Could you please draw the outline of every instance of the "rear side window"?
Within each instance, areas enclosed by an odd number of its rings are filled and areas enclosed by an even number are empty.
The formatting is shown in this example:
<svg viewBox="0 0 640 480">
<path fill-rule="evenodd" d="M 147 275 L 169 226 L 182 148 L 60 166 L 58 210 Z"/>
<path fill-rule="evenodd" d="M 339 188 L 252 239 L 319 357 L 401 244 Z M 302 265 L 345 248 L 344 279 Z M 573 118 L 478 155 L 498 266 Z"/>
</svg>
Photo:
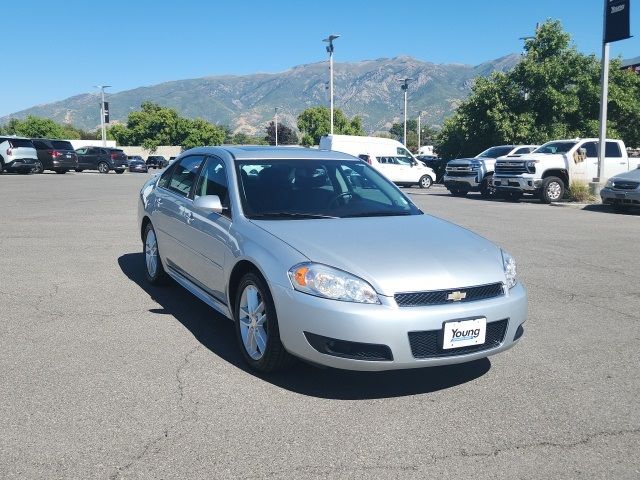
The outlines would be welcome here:
<svg viewBox="0 0 640 480">
<path fill-rule="evenodd" d="M 55 140 L 50 141 L 55 149 L 64 150 L 73 150 L 73 147 L 71 143 L 67 141 Z"/>
<path fill-rule="evenodd" d="M 188 197 L 195 182 L 198 174 L 199 169 L 203 161 L 204 157 L 200 155 L 194 155 L 183 158 L 173 171 L 169 183 L 168 188 L 172 191 L 183 196 Z"/>
<path fill-rule="evenodd" d="M 605 157 L 612 158 L 618 158 L 622 157 L 622 154 L 618 143 L 616 142 L 606 142 L 605 153 Z"/>
<path fill-rule="evenodd" d="M 15 148 L 26 147 L 30 148 L 34 148 L 34 146 L 30 139 L 9 139 L 9 144 L 10 142 L 11 147 Z"/>
</svg>

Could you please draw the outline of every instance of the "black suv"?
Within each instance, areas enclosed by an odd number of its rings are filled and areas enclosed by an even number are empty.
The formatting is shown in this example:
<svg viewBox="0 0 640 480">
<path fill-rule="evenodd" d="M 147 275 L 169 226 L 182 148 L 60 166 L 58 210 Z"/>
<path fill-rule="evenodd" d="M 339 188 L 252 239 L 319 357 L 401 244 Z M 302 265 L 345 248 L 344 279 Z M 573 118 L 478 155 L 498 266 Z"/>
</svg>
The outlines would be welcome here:
<svg viewBox="0 0 640 480">
<path fill-rule="evenodd" d="M 107 173 L 112 170 L 119 174 L 123 173 L 128 166 L 128 161 L 127 157 L 122 150 L 118 149 L 102 147 L 84 147 L 76 150 L 78 157 L 78 164 L 76 170 L 78 172 L 85 170 L 97 170 L 101 173 Z"/>
<path fill-rule="evenodd" d="M 52 139 L 34 138 L 32 142 L 37 152 L 37 161 L 35 162 L 34 173 L 42 173 L 46 170 L 52 170 L 59 174 L 64 174 L 69 170 L 77 168 L 77 155 L 74 150 L 72 145 L 69 141 Z"/>
<path fill-rule="evenodd" d="M 152 155 L 147 158 L 146 163 L 147 167 L 152 168 L 163 168 L 167 165 L 167 161 L 164 156 L 162 156 Z"/>
</svg>

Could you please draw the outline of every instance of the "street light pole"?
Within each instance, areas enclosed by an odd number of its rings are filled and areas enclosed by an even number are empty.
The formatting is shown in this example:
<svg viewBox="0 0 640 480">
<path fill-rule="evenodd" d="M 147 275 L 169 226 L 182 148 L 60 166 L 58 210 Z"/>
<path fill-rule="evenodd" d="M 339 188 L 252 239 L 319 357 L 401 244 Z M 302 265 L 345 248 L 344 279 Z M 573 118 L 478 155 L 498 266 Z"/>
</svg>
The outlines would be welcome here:
<svg viewBox="0 0 640 480">
<path fill-rule="evenodd" d="M 280 107 L 275 107 L 275 122 L 274 120 L 275 126 L 275 146 L 278 146 L 278 108 Z"/>
<path fill-rule="evenodd" d="M 425 112 L 421 110 L 418 114 L 417 121 L 417 127 L 418 147 L 418 153 L 420 152 L 421 144 L 421 116 L 425 114 Z"/>
<path fill-rule="evenodd" d="M 341 36 L 333 34 L 323 40 L 323 42 L 328 42 L 326 49 L 329 54 L 329 70 L 330 78 L 329 82 L 330 96 L 330 134 L 333 135 L 334 131 L 334 102 L 333 73 L 333 56 L 334 48 L 333 41 Z"/>
<path fill-rule="evenodd" d="M 401 88 L 404 93 L 404 116 L 403 114 L 404 119 L 403 140 L 403 144 L 406 148 L 407 130 L 407 93 L 408 85 L 409 81 L 414 80 L 411 78 L 406 78 L 400 81 L 402 82 Z"/>
<path fill-rule="evenodd" d="M 101 117 L 101 130 L 102 144 L 104 148 L 106 145 L 106 133 L 105 116 L 105 112 L 104 108 L 105 104 L 105 89 L 111 87 L 108 85 L 96 85 L 95 88 L 99 88 L 101 92 L 101 105 L 100 109 Z"/>
</svg>

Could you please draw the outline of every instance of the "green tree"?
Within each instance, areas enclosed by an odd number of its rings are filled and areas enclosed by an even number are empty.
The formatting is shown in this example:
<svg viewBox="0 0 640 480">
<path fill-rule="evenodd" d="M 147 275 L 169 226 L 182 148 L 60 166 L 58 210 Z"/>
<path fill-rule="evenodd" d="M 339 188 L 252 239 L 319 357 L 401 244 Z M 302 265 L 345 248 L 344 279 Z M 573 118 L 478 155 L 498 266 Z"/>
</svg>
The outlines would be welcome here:
<svg viewBox="0 0 640 480">
<path fill-rule="evenodd" d="M 281 123 L 278 123 L 278 145 L 297 145 L 299 142 L 298 136 L 295 131 L 291 128 Z M 270 145 L 275 145 L 275 125 L 272 120 L 266 128 L 266 132 L 265 141 Z"/>
<path fill-rule="evenodd" d="M 598 126 L 600 65 L 597 57 L 581 54 L 571 42 L 570 37 L 562 28 L 560 22 L 550 20 L 539 26 L 535 37 L 525 42 L 525 54 L 517 66 L 508 73 L 494 73 L 490 78 L 478 78 L 472 88 L 472 93 L 459 107 L 454 115 L 446 120 L 436 142 L 436 148 L 443 158 L 475 155 L 492 145 L 511 143 L 540 143 L 559 138 L 597 136 Z M 611 63 L 608 136 L 621 138 L 629 145 L 640 144 L 640 76 L 621 70 L 619 60 Z"/>
<path fill-rule="evenodd" d="M 303 134 L 303 140 L 307 142 L 312 141 L 312 145 L 317 145 L 323 135 L 328 135 L 330 130 L 330 112 L 328 107 L 312 107 L 305 110 L 298 116 L 297 124 L 298 128 Z M 334 109 L 334 133 L 348 135 L 365 135 L 360 117 L 357 116 L 350 120 L 346 116 L 340 109 Z M 308 138 L 304 137 L 308 134 Z"/>
<path fill-rule="evenodd" d="M 3 128 L 3 134 L 22 136 L 33 138 L 65 138 L 65 131 L 63 127 L 50 119 L 42 118 L 29 115 L 23 120 L 12 118 Z"/>
</svg>

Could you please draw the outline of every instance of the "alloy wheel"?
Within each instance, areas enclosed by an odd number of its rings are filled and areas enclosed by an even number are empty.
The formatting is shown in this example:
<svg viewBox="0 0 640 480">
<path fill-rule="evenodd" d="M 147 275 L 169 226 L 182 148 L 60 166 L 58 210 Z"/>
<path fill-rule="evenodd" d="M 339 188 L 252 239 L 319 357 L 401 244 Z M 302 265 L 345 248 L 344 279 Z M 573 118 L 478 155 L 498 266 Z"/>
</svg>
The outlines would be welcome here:
<svg viewBox="0 0 640 480">
<path fill-rule="evenodd" d="M 266 329 L 267 316 L 265 303 L 259 290 L 255 285 L 247 285 L 243 291 L 240 299 L 239 310 L 239 322 L 240 332 L 245 350 L 250 357 L 254 360 L 260 360 L 266 351 L 268 336 Z"/>
<path fill-rule="evenodd" d="M 158 270 L 158 254 L 157 241 L 155 233 L 152 229 L 148 231 L 145 242 L 145 257 L 147 269 L 148 273 L 150 277 L 155 278 L 157 274 Z"/>
<path fill-rule="evenodd" d="M 562 189 L 560 185 L 556 182 L 550 182 L 547 188 L 547 193 L 549 198 L 553 201 L 555 201 L 559 200 L 562 193 Z"/>
</svg>

